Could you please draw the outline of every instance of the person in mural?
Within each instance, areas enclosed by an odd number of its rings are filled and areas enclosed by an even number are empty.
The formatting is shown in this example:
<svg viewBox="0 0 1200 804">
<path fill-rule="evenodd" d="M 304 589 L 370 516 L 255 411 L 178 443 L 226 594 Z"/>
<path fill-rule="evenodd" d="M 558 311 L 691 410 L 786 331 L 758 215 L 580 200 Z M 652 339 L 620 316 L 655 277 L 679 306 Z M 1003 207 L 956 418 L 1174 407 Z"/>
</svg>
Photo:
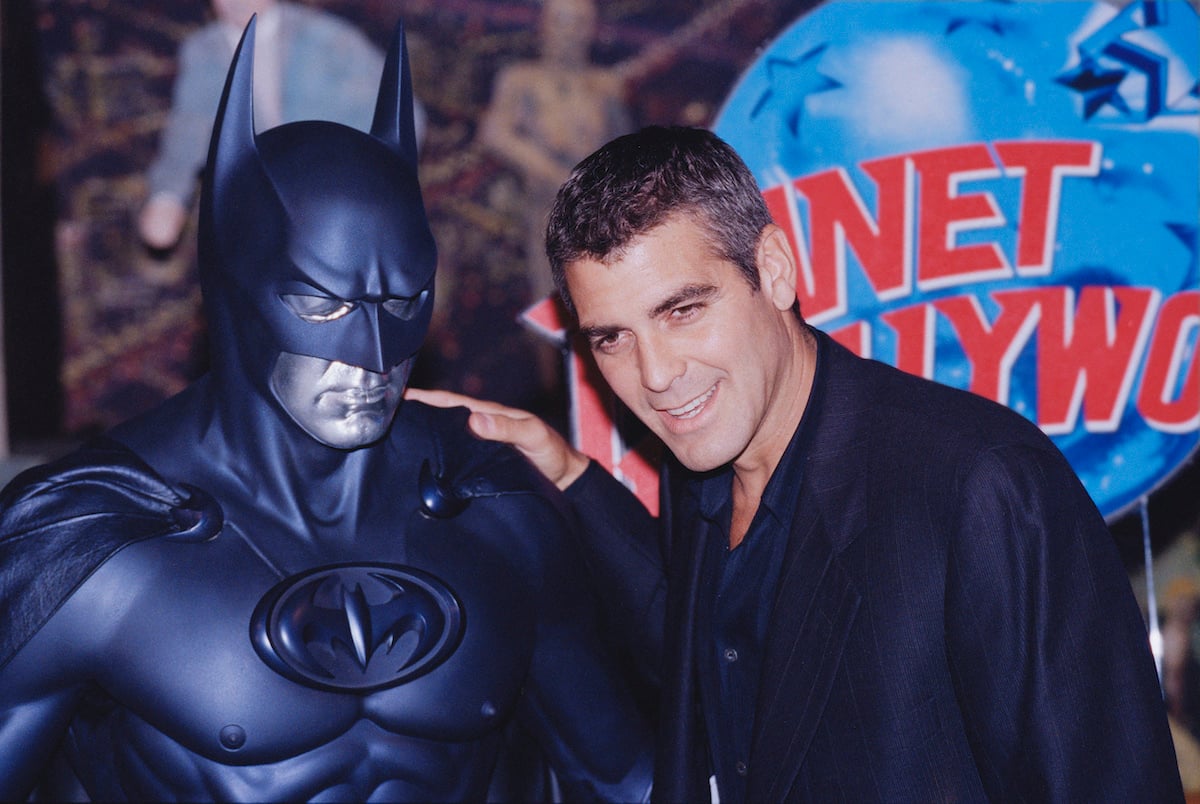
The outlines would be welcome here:
<svg viewBox="0 0 1200 804">
<path fill-rule="evenodd" d="M 662 696 L 653 795 L 663 801 L 708 801 L 712 784 L 722 801 L 935 800 L 1175 801 L 1183 798 L 1165 712 L 1143 621 L 1106 524 L 1062 455 L 1036 426 L 1000 404 L 856 356 L 804 321 L 796 301 L 797 262 L 785 232 L 773 223 L 751 173 L 730 147 L 709 131 L 650 127 L 610 142 L 580 163 L 557 195 L 545 238 L 555 281 L 599 370 L 614 392 L 667 447 L 660 521 L 654 521 L 624 486 L 534 416 L 438 391 L 408 391 L 414 400 L 473 407 L 469 425 L 483 437 L 514 443 L 568 496 L 579 517 L 584 551 L 611 610 Z"/>
<path fill-rule="evenodd" d="M 378 77 L 383 65 L 383 52 L 352 25 L 331 13 L 284 0 L 211 0 L 215 19 L 185 38 L 178 52 L 178 70 L 170 109 L 157 154 L 146 172 L 147 199 L 136 220 L 139 237 L 152 248 L 166 250 L 175 247 L 187 222 L 198 177 L 203 166 L 211 128 L 226 73 L 239 38 L 251 15 L 258 15 L 259 44 L 255 78 L 256 121 L 260 129 L 273 128 L 284 122 L 320 118 L 363 129 L 370 123 Z M 424 129 L 424 111 L 418 103 L 415 116 L 419 143 Z"/>
<path fill-rule="evenodd" d="M 253 20 L 230 70 L 201 191 L 201 276 L 212 332 L 213 371 L 180 395 L 60 461 L 17 477 L 0 498 L 0 799 L 24 800 L 36 786 L 45 800 L 482 800 L 488 793 L 508 725 L 518 723 L 539 742 L 563 794 L 573 799 L 644 800 L 651 781 L 650 737 L 595 629 L 595 609 L 558 493 L 513 449 L 470 437 L 464 416 L 400 399 L 430 321 L 436 254 L 419 187 L 411 88 L 401 29 L 389 54 L 370 135 L 332 122 L 296 122 L 255 134 L 252 106 Z M 492 793 L 521 800 L 534 792 L 506 786 Z"/>
<path fill-rule="evenodd" d="M 556 192 L 573 165 L 600 145 L 633 127 L 625 101 L 625 82 L 619 71 L 592 64 L 590 52 L 597 25 L 597 9 L 592 0 L 544 0 L 539 21 L 540 59 L 513 63 L 498 74 L 490 102 L 481 120 L 479 138 L 483 145 L 517 170 L 524 182 L 527 241 L 526 246 L 527 273 L 533 299 L 542 299 L 554 290 L 543 249 L 544 220 Z"/>
<path fill-rule="evenodd" d="M 517 171 L 523 181 L 526 273 L 532 303 L 545 298 L 555 290 L 543 246 L 545 220 L 559 186 L 576 163 L 605 142 L 634 128 L 626 98 L 631 86 L 659 68 L 687 44 L 758 0 L 724 0 L 693 16 L 690 21 L 628 60 L 612 65 L 595 65 L 590 52 L 596 35 L 598 10 L 593 0 L 544 0 L 539 20 L 540 58 L 513 63 L 498 73 L 491 98 L 481 120 L 478 137 L 482 145 Z M 558 353 L 539 350 L 539 373 L 543 387 L 550 388 L 561 380 Z"/>
</svg>

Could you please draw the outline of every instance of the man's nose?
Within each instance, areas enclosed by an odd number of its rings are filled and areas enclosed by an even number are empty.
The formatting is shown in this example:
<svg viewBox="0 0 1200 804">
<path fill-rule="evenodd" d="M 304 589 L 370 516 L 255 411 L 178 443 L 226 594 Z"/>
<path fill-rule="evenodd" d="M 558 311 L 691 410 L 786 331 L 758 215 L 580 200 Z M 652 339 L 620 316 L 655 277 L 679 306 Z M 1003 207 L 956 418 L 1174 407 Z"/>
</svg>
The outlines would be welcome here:
<svg viewBox="0 0 1200 804">
<path fill-rule="evenodd" d="M 638 354 L 641 383 L 648 391 L 659 392 L 666 391 L 677 377 L 681 376 L 684 371 L 685 362 L 665 338 L 651 336 L 639 338 Z"/>
</svg>

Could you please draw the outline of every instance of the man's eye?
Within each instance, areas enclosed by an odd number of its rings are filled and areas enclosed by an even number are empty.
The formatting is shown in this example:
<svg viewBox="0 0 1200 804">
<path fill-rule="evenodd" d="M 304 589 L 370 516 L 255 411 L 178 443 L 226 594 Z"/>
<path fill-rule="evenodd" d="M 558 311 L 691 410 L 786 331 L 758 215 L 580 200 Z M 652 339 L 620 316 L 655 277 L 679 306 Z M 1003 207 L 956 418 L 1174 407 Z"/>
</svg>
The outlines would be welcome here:
<svg viewBox="0 0 1200 804">
<path fill-rule="evenodd" d="M 340 319 L 357 307 L 354 302 L 334 298 L 299 294 L 284 294 L 280 297 L 298 317 L 309 323 L 324 323 Z"/>
<path fill-rule="evenodd" d="M 383 308 L 391 315 L 402 320 L 411 320 L 419 313 L 428 295 L 428 290 L 424 290 L 416 296 L 406 298 L 402 297 L 392 298 L 383 302 Z"/>
<path fill-rule="evenodd" d="M 686 319 L 691 317 L 698 313 L 701 308 L 701 304 L 688 304 L 673 309 L 671 312 L 672 318 L 679 319 Z"/>
<path fill-rule="evenodd" d="M 589 339 L 589 345 L 592 351 L 604 354 L 612 354 L 619 350 L 624 341 L 621 333 L 611 333 L 593 337 Z"/>
</svg>

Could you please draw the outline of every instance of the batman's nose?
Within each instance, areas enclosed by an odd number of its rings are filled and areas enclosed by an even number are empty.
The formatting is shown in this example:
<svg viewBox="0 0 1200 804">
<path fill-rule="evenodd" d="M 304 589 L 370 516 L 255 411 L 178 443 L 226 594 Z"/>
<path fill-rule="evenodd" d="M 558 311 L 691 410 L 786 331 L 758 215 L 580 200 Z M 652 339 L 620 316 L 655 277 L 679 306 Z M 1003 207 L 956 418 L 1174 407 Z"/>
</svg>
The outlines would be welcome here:
<svg viewBox="0 0 1200 804">
<path fill-rule="evenodd" d="M 360 358 L 356 365 L 378 374 L 384 374 L 391 368 L 385 359 L 384 340 L 380 318 L 380 305 L 376 303 L 364 303 L 361 310 L 363 314 L 360 324 L 361 329 L 357 336 L 361 344 Z"/>
</svg>

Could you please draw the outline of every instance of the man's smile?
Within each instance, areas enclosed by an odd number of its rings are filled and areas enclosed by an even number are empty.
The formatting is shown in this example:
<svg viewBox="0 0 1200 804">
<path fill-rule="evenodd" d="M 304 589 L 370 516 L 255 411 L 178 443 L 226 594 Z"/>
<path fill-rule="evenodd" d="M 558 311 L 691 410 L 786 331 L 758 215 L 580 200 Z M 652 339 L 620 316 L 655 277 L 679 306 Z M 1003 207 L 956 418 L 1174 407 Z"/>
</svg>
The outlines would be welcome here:
<svg viewBox="0 0 1200 804">
<path fill-rule="evenodd" d="M 685 404 L 675 408 L 660 410 L 660 412 L 665 413 L 677 419 L 691 419 L 698 415 L 703 409 L 705 405 L 712 397 L 716 391 L 717 387 L 714 383 L 709 389 L 699 396 L 694 398 Z"/>
</svg>

